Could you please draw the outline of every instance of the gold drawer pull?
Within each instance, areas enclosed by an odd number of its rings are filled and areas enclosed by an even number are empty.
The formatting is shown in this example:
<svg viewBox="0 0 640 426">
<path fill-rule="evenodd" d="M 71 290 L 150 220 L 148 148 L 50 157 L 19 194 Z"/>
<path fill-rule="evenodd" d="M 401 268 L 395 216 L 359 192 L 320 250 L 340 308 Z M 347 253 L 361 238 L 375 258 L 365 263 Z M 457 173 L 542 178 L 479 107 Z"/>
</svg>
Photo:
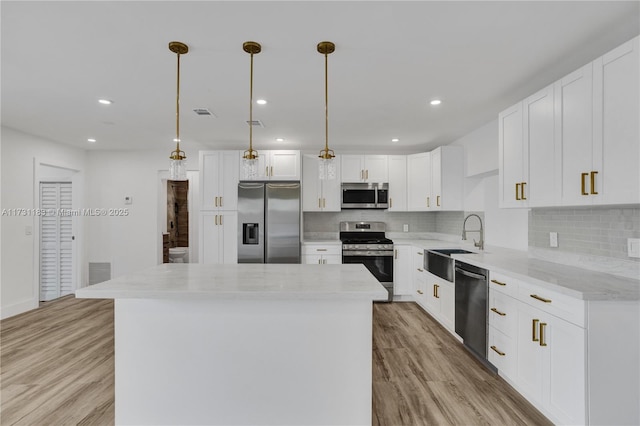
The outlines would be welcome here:
<svg viewBox="0 0 640 426">
<path fill-rule="evenodd" d="M 490 281 L 493 283 L 501 286 L 506 286 L 506 283 L 501 282 L 497 280 L 494 279 Z"/>
<path fill-rule="evenodd" d="M 433 286 L 433 295 L 435 298 L 439 298 L 438 291 L 439 285 L 435 284 Z"/>
<path fill-rule="evenodd" d="M 586 186 L 585 182 L 585 178 L 590 174 L 588 173 L 581 173 L 581 195 L 589 195 L 586 191 L 585 185 Z"/>
<path fill-rule="evenodd" d="M 538 326 L 539 320 L 537 319 L 533 319 L 532 322 L 532 341 L 539 341 L 539 338 L 538 338 L 536 333 L 537 329 L 537 324 Z"/>
<path fill-rule="evenodd" d="M 547 324 L 548 323 L 540 323 L 540 340 L 539 345 L 542 346 L 547 346 L 546 342 L 545 341 L 545 331 Z"/>
<path fill-rule="evenodd" d="M 521 185 L 521 200 L 527 200 L 526 196 L 525 195 L 525 188 L 526 182 L 522 182 Z"/>
<path fill-rule="evenodd" d="M 437 198 L 437 204 L 436 204 L 439 208 L 440 204 L 440 195 L 438 195 Z"/>
<path fill-rule="evenodd" d="M 520 187 L 520 183 L 516 183 L 515 186 L 515 199 L 517 200 L 521 200 L 520 196 L 520 192 L 519 187 Z"/>
<path fill-rule="evenodd" d="M 491 308 L 491 311 L 498 314 L 498 315 L 502 316 L 506 316 L 506 313 L 501 312 L 499 311 L 495 308 Z"/>
<path fill-rule="evenodd" d="M 420 272 L 424 272 L 423 269 L 418 268 L 416 269 Z"/>
<path fill-rule="evenodd" d="M 531 294 L 530 297 L 543 302 L 546 303 L 551 303 L 552 301 L 553 300 L 547 299 L 546 299 L 537 295 L 533 294 Z"/>
<path fill-rule="evenodd" d="M 419 294 L 423 294 L 424 293 L 420 290 L 417 290 L 418 295 Z"/>
<path fill-rule="evenodd" d="M 316 250 L 316 251 L 321 252 L 325 252 L 328 250 L 325 248 L 319 248 L 317 249 Z"/>
<path fill-rule="evenodd" d="M 423 254 L 423 252 L 416 252 L 417 254 L 422 256 Z"/>
<path fill-rule="evenodd" d="M 502 352 L 495 347 L 497 346 L 491 346 L 491 349 L 497 353 L 501 356 L 505 356 L 505 354 L 506 353 Z"/>
</svg>

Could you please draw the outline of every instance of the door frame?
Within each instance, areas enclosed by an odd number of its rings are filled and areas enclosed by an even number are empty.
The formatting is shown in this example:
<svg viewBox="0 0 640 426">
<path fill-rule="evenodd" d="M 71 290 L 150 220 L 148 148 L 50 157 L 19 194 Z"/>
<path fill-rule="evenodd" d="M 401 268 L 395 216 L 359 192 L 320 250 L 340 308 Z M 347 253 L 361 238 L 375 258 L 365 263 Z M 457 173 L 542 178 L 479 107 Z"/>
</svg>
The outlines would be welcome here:
<svg viewBox="0 0 640 426">
<path fill-rule="evenodd" d="M 80 210 L 84 204 L 84 172 L 75 167 L 56 161 L 49 161 L 34 156 L 34 177 L 33 204 L 36 209 L 40 209 L 40 183 L 70 181 L 72 185 L 72 209 Z M 84 223 L 82 215 L 73 215 L 72 220 L 72 235 L 76 236 L 72 243 L 72 288 L 77 289 L 85 285 L 81 284 L 85 282 L 84 271 L 81 253 L 83 249 L 83 227 Z M 33 236 L 33 259 L 34 263 L 33 296 L 33 307 L 39 307 L 40 297 L 40 221 L 38 216 L 34 215 L 32 224 Z M 57 169 L 60 174 L 59 176 L 52 176 L 52 169 Z"/>
</svg>

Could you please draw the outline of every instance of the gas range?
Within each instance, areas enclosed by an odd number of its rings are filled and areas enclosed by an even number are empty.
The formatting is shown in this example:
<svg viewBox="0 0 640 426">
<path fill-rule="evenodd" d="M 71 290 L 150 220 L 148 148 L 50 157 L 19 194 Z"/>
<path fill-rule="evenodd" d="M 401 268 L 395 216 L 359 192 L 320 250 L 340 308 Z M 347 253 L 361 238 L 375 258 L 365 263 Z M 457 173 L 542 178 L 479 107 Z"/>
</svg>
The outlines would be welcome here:
<svg viewBox="0 0 640 426">
<path fill-rule="evenodd" d="M 381 283 L 387 290 L 389 294 L 388 301 L 392 301 L 393 295 L 393 241 L 385 237 L 385 224 L 382 222 L 340 222 L 340 239 L 342 242 L 342 264 L 357 263 L 364 264 L 367 268 Z"/>
</svg>

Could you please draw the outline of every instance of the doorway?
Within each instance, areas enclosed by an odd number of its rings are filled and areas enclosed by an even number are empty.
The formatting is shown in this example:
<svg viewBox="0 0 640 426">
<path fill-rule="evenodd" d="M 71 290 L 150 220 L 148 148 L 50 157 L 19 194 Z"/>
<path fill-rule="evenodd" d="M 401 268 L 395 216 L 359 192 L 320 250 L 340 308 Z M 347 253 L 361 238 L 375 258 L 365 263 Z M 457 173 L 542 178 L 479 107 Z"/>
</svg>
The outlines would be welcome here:
<svg viewBox="0 0 640 426">
<path fill-rule="evenodd" d="M 169 248 L 185 248 L 188 252 L 189 243 L 189 205 L 188 201 L 189 181 L 175 181 L 167 180 L 167 231 L 169 235 Z M 178 261 L 177 255 L 169 253 L 170 261 Z M 188 253 L 184 256 L 180 257 L 179 261 L 188 262 Z"/>
<path fill-rule="evenodd" d="M 73 293 L 75 289 L 73 279 L 73 241 L 73 237 L 72 182 L 41 182 L 39 194 L 40 202 L 40 211 L 44 213 L 39 216 L 39 262 L 40 266 L 39 277 L 40 301 L 47 301 Z"/>
</svg>

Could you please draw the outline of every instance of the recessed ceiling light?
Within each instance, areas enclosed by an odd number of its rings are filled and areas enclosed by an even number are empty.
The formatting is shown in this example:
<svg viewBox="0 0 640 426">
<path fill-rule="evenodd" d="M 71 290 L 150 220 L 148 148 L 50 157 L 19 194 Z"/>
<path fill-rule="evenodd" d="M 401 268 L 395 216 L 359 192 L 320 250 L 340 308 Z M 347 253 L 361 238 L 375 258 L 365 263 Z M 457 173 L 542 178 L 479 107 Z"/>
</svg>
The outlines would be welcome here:
<svg viewBox="0 0 640 426">
<path fill-rule="evenodd" d="M 255 102 L 260 105 L 264 105 L 267 104 L 267 101 L 263 99 L 259 99 Z"/>
<path fill-rule="evenodd" d="M 399 142 L 399 139 L 398 138 L 394 138 L 390 141 L 395 142 Z"/>
<path fill-rule="evenodd" d="M 88 138 L 87 141 L 87 142 L 94 143 L 96 142 L 96 139 L 92 138 Z"/>
<path fill-rule="evenodd" d="M 437 99 L 435 99 L 430 101 L 430 104 L 434 106 L 439 105 L 441 104 L 441 100 Z"/>
<path fill-rule="evenodd" d="M 101 104 L 105 105 L 109 105 L 113 103 L 113 101 L 106 99 L 100 99 L 97 101 Z"/>
<path fill-rule="evenodd" d="M 283 138 L 276 138 L 276 141 L 279 142 L 284 142 L 285 139 Z"/>
</svg>

